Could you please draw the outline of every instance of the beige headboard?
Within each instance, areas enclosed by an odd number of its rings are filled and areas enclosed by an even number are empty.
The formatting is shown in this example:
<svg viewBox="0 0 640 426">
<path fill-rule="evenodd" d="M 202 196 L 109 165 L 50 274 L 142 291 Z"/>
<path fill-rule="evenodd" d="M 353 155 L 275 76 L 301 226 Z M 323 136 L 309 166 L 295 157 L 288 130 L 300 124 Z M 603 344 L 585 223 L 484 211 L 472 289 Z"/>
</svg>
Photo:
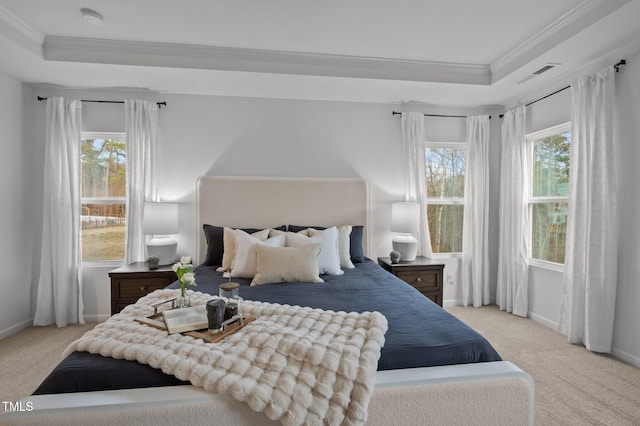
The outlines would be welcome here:
<svg viewBox="0 0 640 426">
<path fill-rule="evenodd" d="M 363 242 L 364 255 L 368 257 L 368 231 L 369 191 L 367 181 L 355 178 L 294 178 L 201 176 L 197 183 L 197 213 L 198 257 L 199 263 L 203 262 L 206 254 L 206 239 L 202 230 L 203 223 L 218 226 L 264 228 L 292 224 L 305 226 L 364 225 Z"/>
</svg>

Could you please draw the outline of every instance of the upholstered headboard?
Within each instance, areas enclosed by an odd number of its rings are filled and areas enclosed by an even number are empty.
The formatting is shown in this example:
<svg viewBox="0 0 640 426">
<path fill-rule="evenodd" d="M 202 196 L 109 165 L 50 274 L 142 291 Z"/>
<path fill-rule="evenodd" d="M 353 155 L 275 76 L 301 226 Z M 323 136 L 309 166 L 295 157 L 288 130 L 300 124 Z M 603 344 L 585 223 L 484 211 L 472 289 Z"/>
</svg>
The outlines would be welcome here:
<svg viewBox="0 0 640 426">
<path fill-rule="evenodd" d="M 290 224 L 306 226 L 364 225 L 363 242 L 364 255 L 368 256 L 368 233 L 369 191 L 367 181 L 355 178 L 293 178 L 201 176 L 197 183 L 197 213 L 198 257 L 199 263 L 203 262 L 206 254 L 206 239 L 202 230 L 203 223 L 218 226 L 264 228 Z"/>
</svg>

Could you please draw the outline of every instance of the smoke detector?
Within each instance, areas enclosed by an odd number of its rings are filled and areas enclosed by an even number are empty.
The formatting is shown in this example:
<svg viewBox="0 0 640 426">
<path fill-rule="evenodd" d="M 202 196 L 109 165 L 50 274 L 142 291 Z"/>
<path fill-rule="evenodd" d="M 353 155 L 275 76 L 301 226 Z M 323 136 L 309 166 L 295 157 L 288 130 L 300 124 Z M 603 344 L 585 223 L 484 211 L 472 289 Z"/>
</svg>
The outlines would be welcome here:
<svg viewBox="0 0 640 426">
<path fill-rule="evenodd" d="M 521 77 L 514 82 L 519 85 L 520 85 L 556 67 L 561 65 L 561 63 L 548 63 L 538 68 L 534 71 L 527 74 Z"/>
<path fill-rule="evenodd" d="M 95 26 L 102 26 L 104 24 L 102 15 L 94 10 L 86 8 L 81 8 L 80 10 L 82 17 L 84 21 Z"/>
</svg>

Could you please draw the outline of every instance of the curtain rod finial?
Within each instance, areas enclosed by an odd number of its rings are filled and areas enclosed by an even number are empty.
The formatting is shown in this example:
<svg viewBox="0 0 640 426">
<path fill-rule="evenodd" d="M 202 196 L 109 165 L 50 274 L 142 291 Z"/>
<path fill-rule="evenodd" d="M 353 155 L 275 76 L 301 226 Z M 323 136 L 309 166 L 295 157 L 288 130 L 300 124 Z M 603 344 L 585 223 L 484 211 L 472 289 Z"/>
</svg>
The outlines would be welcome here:
<svg viewBox="0 0 640 426">
<path fill-rule="evenodd" d="M 625 59 L 621 59 L 619 62 L 614 65 L 615 71 L 618 72 L 619 72 L 620 65 L 621 66 L 626 65 L 626 61 Z"/>
</svg>

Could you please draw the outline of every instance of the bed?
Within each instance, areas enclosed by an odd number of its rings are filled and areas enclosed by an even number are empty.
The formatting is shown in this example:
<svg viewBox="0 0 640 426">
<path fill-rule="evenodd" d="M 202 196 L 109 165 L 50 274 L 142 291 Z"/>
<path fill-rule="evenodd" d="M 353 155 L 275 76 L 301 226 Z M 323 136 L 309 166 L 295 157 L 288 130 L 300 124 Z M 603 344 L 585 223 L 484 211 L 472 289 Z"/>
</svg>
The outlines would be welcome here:
<svg viewBox="0 0 640 426">
<path fill-rule="evenodd" d="M 368 424 L 389 424 L 391 420 L 404 423 L 429 422 L 440 424 L 458 424 L 466 422 L 500 424 L 533 424 L 533 383 L 528 375 L 513 364 L 504 361 L 484 338 L 368 258 L 369 228 L 369 192 L 367 182 L 359 179 L 216 177 L 199 178 L 197 186 L 198 268 L 198 292 L 217 294 L 219 284 L 228 279 L 218 270 L 220 253 L 212 253 L 213 238 L 222 236 L 222 227 L 264 229 L 297 226 L 294 230 L 351 225 L 351 257 L 356 260 L 352 269 L 345 269 L 343 275 L 322 274 L 323 283 L 295 282 L 250 286 L 250 279 L 233 278 L 240 286 L 242 298 L 275 304 L 296 305 L 334 311 L 381 311 L 389 323 L 377 364 L 375 386 L 368 407 Z M 103 357 L 85 352 L 74 352 L 57 367 L 29 400 L 36 409 L 12 419 L 19 424 L 46 419 L 83 422 L 88 415 L 111 422 L 127 416 L 132 421 L 154 423 L 155 417 L 190 416 L 195 420 L 213 415 L 221 422 L 250 424 L 268 419 L 227 396 L 207 393 L 183 381 L 140 363 Z"/>
</svg>

